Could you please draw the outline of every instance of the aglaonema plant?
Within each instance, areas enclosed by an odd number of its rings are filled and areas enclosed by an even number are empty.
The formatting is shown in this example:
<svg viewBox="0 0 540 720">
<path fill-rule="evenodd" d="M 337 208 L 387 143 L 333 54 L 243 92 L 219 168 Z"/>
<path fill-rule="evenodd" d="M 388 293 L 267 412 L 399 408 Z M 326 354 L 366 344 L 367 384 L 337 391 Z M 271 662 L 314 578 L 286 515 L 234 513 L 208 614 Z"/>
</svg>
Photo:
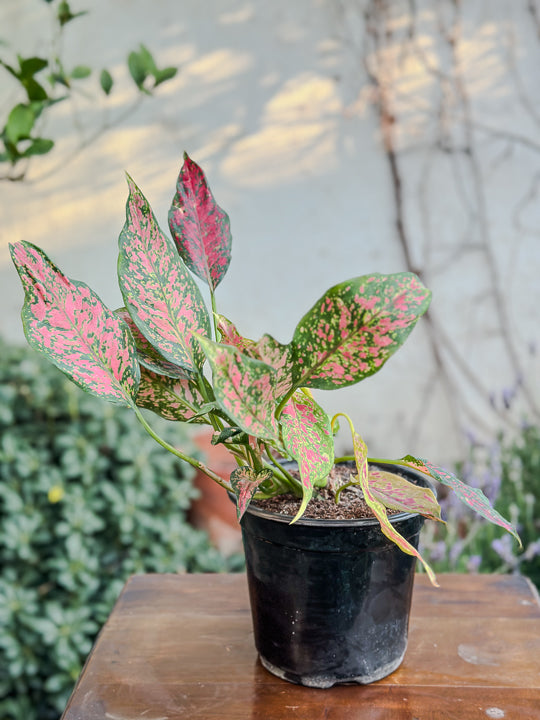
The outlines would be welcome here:
<svg viewBox="0 0 540 720">
<path fill-rule="evenodd" d="M 11 253 L 26 293 L 21 317 L 28 343 L 45 356 L 85 391 L 132 408 L 147 431 L 166 449 L 203 472 L 236 495 L 239 520 L 252 499 L 292 492 L 303 499 L 294 521 L 301 517 L 316 488 L 325 486 L 335 461 L 334 440 L 339 415 L 331 419 L 313 397 L 312 389 L 330 390 L 350 386 L 379 371 L 394 352 L 402 345 L 429 304 L 431 293 L 414 274 L 405 272 L 388 275 L 372 273 L 350 279 L 329 289 L 300 320 L 289 343 L 284 345 L 267 334 L 255 341 L 242 336 L 236 326 L 217 311 L 215 293 L 230 264 L 231 240 L 229 217 L 215 202 L 202 169 L 185 154 L 168 218 L 172 240 L 162 232 L 146 198 L 130 177 L 125 224 L 119 236 L 118 280 L 125 306 L 112 312 L 86 284 L 67 278 L 40 249 L 27 241 L 11 245 Z M 518 537 L 515 528 L 491 507 L 483 493 L 462 483 L 457 477 L 421 458 L 409 456 L 395 460 L 369 459 L 366 446 L 347 415 L 342 415 L 351 430 L 356 468 L 349 483 L 359 485 L 383 532 L 405 552 L 418 557 L 435 584 L 435 576 L 421 556 L 391 525 L 387 511 L 411 511 L 440 521 L 440 508 L 433 490 L 414 485 L 401 477 L 370 466 L 374 462 L 410 466 L 454 490 L 460 499 L 484 517 Z M 212 426 L 214 443 L 224 443 L 238 463 L 227 482 L 205 464 L 159 438 L 140 409 L 148 409 L 169 420 Z M 193 274 L 208 284 L 210 303 L 209 311 Z M 291 472 L 284 459 L 294 460 L 299 472 Z"/>
</svg>

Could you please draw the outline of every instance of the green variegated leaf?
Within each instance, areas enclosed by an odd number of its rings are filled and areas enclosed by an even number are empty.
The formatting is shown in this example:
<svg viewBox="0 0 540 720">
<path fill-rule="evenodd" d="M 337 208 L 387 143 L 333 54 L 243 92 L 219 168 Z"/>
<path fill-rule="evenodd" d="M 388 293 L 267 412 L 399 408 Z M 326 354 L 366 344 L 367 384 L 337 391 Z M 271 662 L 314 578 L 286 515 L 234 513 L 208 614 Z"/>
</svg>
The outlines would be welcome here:
<svg viewBox="0 0 540 720">
<path fill-rule="evenodd" d="M 399 273 L 387 276 L 375 274 L 358 277 L 333 287 L 320 299 L 298 324 L 291 344 L 294 361 L 293 378 L 295 387 L 303 386 L 324 389 L 330 389 L 351 385 L 378 371 L 392 354 L 403 344 L 419 318 L 427 310 L 431 294 L 412 273 Z"/>
<path fill-rule="evenodd" d="M 208 420 L 199 413 L 205 401 L 196 384 L 185 378 L 173 378 L 155 373 L 141 366 L 141 378 L 136 403 L 140 407 L 151 410 L 167 420 L 184 421 L 201 424 L 208 424 Z"/>
<path fill-rule="evenodd" d="M 430 488 L 415 485 L 397 474 L 375 468 L 370 468 L 368 478 L 370 490 L 374 497 L 380 501 L 388 508 L 405 512 L 418 513 L 429 519 L 441 521 L 441 509 L 434 494 Z"/>
<path fill-rule="evenodd" d="M 184 162 L 177 181 L 177 189 L 169 213 L 169 226 L 179 252 L 188 267 L 214 290 L 226 272 L 230 262 L 231 240 L 229 217 L 216 203 L 208 185 L 205 175 L 201 168 L 185 154 Z"/>
<path fill-rule="evenodd" d="M 218 329 L 222 336 L 222 343 L 236 347 L 244 354 L 255 359 L 261 360 L 276 370 L 276 398 L 281 399 L 292 387 L 292 358 L 289 345 L 283 345 L 266 333 L 258 342 L 241 336 L 234 324 L 222 315 L 218 315 Z"/>
<path fill-rule="evenodd" d="M 281 414 L 280 419 L 283 440 L 286 450 L 297 462 L 303 488 L 303 498 L 301 506 L 292 523 L 302 516 L 311 497 L 315 485 L 328 476 L 332 468 L 334 459 L 334 446 L 330 420 L 325 412 L 315 401 L 312 397 L 302 392 L 298 392 L 288 401 Z"/>
<path fill-rule="evenodd" d="M 352 428 L 352 424 L 349 419 L 353 436 L 353 444 L 356 464 L 358 472 L 358 480 L 364 495 L 365 500 L 379 522 L 382 533 L 398 546 L 402 551 L 417 558 L 423 565 L 433 585 L 438 586 L 435 574 L 427 562 L 423 559 L 421 555 L 394 527 L 388 519 L 386 509 L 382 502 L 372 493 L 369 481 L 367 455 L 367 447 L 363 440 Z"/>
<path fill-rule="evenodd" d="M 118 278 L 127 310 L 140 331 L 162 356 L 174 364 L 191 371 L 197 371 L 204 363 L 204 355 L 199 345 L 193 339 L 193 334 L 198 333 L 208 337 L 210 333 L 209 317 L 200 292 L 195 282 L 171 243 L 161 231 L 146 199 L 128 175 L 128 181 L 130 192 L 126 208 L 126 222 L 119 238 Z"/>
<path fill-rule="evenodd" d="M 115 314 L 123 320 L 130 329 L 136 344 L 139 362 L 143 366 L 149 370 L 159 374 L 174 378 L 186 378 L 190 377 L 191 373 L 185 369 L 165 360 L 149 342 L 140 331 L 125 308 L 115 310 Z"/>
<path fill-rule="evenodd" d="M 277 441 L 279 437 L 279 430 L 274 416 L 276 373 L 274 369 L 262 362 L 244 355 L 234 347 L 216 343 L 206 338 L 198 336 L 198 340 L 203 348 L 212 370 L 214 391 L 216 399 L 225 412 L 230 416 L 235 423 L 249 434 L 264 440 Z"/>
<path fill-rule="evenodd" d="M 25 293 L 22 319 L 26 336 L 30 345 L 47 358 L 78 385 L 88 392 L 113 402 L 133 406 L 139 383 L 139 368 L 135 345 L 128 326 L 102 303 L 98 296 L 84 283 L 70 280 L 52 263 L 42 250 L 27 242 L 20 242 L 10 246 L 12 258 L 21 279 Z"/>
<path fill-rule="evenodd" d="M 515 527 L 492 507 L 488 499 L 480 489 L 469 486 L 462 482 L 452 473 L 431 463 L 424 459 L 408 455 L 398 461 L 399 462 L 419 470 L 432 478 L 453 489 L 459 499 L 473 510 L 489 521 L 503 528 L 513 535 L 518 541 L 521 547 L 521 540 Z"/>
<path fill-rule="evenodd" d="M 237 516 L 240 521 L 259 485 L 272 477 L 272 471 L 267 469 L 257 472 L 252 468 L 248 466 L 243 466 L 236 469 L 231 473 L 230 480 L 233 490 L 237 498 Z"/>
</svg>

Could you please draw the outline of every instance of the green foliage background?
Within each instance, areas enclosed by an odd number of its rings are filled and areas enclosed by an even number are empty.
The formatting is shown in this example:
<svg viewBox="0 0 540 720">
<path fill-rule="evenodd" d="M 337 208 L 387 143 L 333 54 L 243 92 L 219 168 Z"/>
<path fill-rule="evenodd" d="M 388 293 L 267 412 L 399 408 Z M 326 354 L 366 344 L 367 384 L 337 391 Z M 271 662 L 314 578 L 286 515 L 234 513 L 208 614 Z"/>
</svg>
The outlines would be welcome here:
<svg viewBox="0 0 540 720">
<path fill-rule="evenodd" d="M 62 711 L 96 635 L 129 574 L 144 572 L 220 571 L 234 568 L 237 558 L 226 562 L 210 545 L 206 535 L 193 529 L 186 520 L 186 511 L 195 493 L 190 482 L 192 470 L 159 447 L 145 432 L 129 410 L 110 405 L 83 393 L 56 369 L 27 349 L 0 345 L 0 720 L 27 720 L 57 718 Z M 185 447 L 190 444 L 179 427 L 152 417 L 152 423 L 168 441 Z"/>
</svg>

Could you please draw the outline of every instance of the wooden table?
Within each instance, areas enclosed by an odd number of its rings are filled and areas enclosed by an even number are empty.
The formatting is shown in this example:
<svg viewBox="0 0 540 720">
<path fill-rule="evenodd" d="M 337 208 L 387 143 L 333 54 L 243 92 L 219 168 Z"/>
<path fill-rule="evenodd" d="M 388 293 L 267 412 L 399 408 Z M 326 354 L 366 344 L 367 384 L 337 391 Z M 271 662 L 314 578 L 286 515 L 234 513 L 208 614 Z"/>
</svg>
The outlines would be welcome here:
<svg viewBox="0 0 540 720">
<path fill-rule="evenodd" d="M 408 648 L 404 662 L 394 674 L 370 686 L 338 686 L 328 690 L 315 690 L 289 684 L 270 675 L 260 666 L 254 647 L 245 575 L 143 575 L 130 578 L 96 643 L 64 713 L 62 720 L 178 720 L 354 720 L 533 720 L 540 717 L 540 609 L 538 595 L 524 577 L 485 575 L 474 576 L 442 575 L 440 589 L 430 587 L 424 575 L 416 578 Z"/>
</svg>

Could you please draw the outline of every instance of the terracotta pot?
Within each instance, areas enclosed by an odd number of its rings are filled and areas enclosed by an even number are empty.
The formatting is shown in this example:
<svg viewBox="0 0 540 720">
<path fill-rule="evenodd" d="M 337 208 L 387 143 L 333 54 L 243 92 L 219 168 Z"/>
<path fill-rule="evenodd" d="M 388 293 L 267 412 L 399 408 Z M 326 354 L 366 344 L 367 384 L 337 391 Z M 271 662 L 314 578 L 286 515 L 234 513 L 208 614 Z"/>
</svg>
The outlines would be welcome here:
<svg viewBox="0 0 540 720">
<path fill-rule="evenodd" d="M 194 479 L 194 485 L 199 491 L 200 495 L 191 505 L 189 513 L 189 521 L 196 528 L 205 530 L 208 534 L 212 543 L 223 555 L 228 556 L 242 551 L 241 531 L 237 520 L 235 507 L 230 501 L 225 490 L 203 473 L 198 471 Z M 211 445 L 212 431 L 198 434 L 193 440 L 205 456 L 205 463 L 220 476 L 227 480 L 236 466 L 235 461 L 223 445 Z"/>
</svg>

